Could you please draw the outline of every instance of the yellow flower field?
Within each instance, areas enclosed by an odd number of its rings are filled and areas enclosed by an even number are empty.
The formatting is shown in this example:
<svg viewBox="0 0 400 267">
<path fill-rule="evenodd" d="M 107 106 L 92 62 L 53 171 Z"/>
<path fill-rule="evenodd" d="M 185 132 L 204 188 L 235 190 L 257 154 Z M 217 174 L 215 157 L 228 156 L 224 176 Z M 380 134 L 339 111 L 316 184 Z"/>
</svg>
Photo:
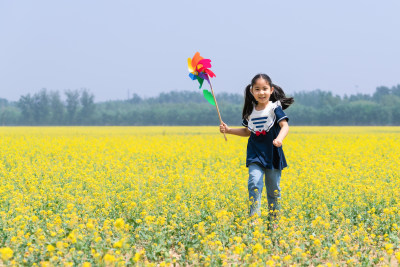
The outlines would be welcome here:
<svg viewBox="0 0 400 267">
<path fill-rule="evenodd" d="M 281 186 L 282 195 L 278 226 L 273 232 L 267 226 L 266 193 L 263 193 L 263 212 L 258 224 L 248 217 L 247 169 L 245 163 L 247 138 L 227 135 L 227 143 L 216 127 L 0 127 L 0 265 L 77 266 L 174 265 L 231 265 L 306 266 L 397 265 L 400 261 L 400 127 L 291 127 L 283 146 L 289 167 L 282 172 Z"/>
</svg>

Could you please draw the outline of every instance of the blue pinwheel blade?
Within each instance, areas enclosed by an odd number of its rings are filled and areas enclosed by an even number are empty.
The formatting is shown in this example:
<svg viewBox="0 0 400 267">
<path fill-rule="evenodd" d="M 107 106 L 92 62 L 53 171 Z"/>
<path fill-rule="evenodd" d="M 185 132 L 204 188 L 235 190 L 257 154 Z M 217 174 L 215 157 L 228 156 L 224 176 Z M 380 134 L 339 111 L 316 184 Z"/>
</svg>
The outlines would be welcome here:
<svg viewBox="0 0 400 267">
<path fill-rule="evenodd" d="M 192 73 L 189 73 L 189 77 L 193 80 L 196 80 L 197 78 L 197 76 Z"/>
</svg>

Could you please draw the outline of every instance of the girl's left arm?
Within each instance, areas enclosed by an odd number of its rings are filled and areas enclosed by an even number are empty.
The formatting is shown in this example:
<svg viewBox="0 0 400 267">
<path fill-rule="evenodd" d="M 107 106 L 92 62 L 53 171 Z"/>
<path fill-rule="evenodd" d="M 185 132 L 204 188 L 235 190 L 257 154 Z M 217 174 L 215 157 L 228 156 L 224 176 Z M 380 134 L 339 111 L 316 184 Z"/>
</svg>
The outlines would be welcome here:
<svg viewBox="0 0 400 267">
<path fill-rule="evenodd" d="M 275 145 L 277 147 L 281 147 L 282 145 L 283 140 L 287 135 L 289 130 L 289 126 L 287 120 L 284 119 L 280 121 L 279 124 L 281 128 L 279 133 L 276 139 L 273 140 L 273 145 Z"/>
</svg>

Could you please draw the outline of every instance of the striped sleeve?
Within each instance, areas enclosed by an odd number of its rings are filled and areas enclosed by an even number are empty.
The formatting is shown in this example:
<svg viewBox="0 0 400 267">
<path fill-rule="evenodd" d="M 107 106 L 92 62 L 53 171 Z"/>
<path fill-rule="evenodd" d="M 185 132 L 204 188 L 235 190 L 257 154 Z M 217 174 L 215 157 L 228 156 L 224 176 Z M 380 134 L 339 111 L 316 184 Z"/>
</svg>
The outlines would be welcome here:
<svg viewBox="0 0 400 267">
<path fill-rule="evenodd" d="M 276 122 L 278 123 L 284 119 L 287 119 L 285 120 L 289 121 L 289 119 L 282 109 L 281 106 L 276 106 L 278 107 L 274 110 L 276 117 Z"/>
</svg>

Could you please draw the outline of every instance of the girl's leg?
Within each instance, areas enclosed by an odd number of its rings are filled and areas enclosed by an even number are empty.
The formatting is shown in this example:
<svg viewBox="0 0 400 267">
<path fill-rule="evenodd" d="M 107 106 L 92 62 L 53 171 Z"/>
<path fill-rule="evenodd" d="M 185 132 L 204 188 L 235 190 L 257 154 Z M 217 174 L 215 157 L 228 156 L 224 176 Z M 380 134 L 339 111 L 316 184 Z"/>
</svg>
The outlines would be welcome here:
<svg viewBox="0 0 400 267">
<path fill-rule="evenodd" d="M 270 216 L 272 212 L 272 218 L 276 218 L 276 212 L 278 212 L 280 208 L 279 203 L 279 202 L 281 195 L 280 190 L 281 192 L 280 186 L 281 170 L 277 169 L 266 169 L 265 172 L 265 183 L 267 191 L 267 193 L 268 205 Z"/>
<path fill-rule="evenodd" d="M 260 215 L 261 217 L 260 207 L 261 209 L 261 195 L 263 188 L 263 183 L 264 169 L 258 165 L 256 164 L 250 164 L 249 167 L 249 174 L 248 187 L 250 204 L 250 208 L 249 215 L 250 217 L 257 213 L 259 217 Z"/>
</svg>

